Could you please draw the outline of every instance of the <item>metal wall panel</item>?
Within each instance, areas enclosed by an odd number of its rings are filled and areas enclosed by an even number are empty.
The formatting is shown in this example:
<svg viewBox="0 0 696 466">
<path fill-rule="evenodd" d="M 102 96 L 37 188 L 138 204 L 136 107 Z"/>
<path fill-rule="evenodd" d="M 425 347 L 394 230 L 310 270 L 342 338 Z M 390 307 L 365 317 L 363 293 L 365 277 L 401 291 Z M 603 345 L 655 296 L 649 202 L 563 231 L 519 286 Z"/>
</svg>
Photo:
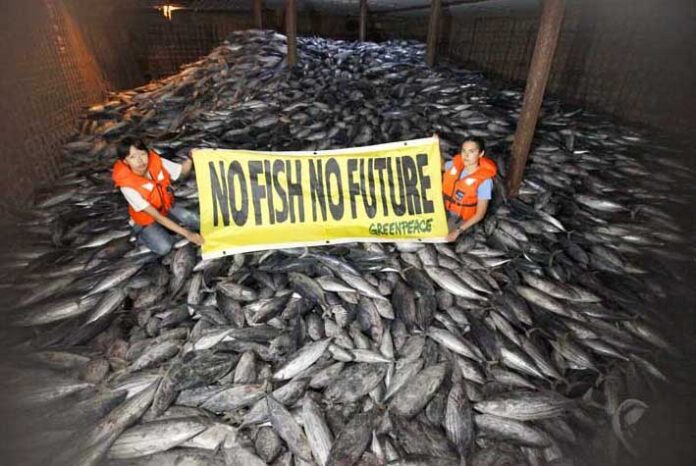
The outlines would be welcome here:
<svg viewBox="0 0 696 466">
<path fill-rule="evenodd" d="M 85 106 L 104 99 L 107 86 L 97 62 L 85 42 L 78 26 L 61 2 L 50 0 L 28 0 L 24 2 L 11 2 L 3 11 L 0 33 L 0 61 L 3 65 L 3 71 L 0 75 L 0 113 L 2 120 L 0 135 L 0 162 L 3 168 L 0 172 L 0 211 L 3 230 L 5 225 L 14 221 L 9 213 L 18 210 L 30 199 L 35 187 L 50 182 L 60 171 L 61 147 L 73 133 L 78 116 Z"/>
</svg>

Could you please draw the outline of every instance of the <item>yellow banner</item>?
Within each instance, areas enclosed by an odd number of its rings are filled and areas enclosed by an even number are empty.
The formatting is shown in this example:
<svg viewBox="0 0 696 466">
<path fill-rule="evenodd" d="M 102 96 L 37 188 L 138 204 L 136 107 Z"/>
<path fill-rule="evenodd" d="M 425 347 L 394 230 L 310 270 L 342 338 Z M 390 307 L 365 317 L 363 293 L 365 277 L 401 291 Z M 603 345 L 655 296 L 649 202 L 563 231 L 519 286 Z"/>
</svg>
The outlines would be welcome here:
<svg viewBox="0 0 696 466">
<path fill-rule="evenodd" d="M 193 153 L 200 203 L 201 233 L 204 238 L 203 257 L 209 258 L 249 251 L 354 242 L 443 241 L 447 234 L 447 222 L 442 199 L 439 140 L 433 137 L 422 139 L 355 148 L 304 152 L 261 152 L 241 150 L 195 149 Z"/>
</svg>

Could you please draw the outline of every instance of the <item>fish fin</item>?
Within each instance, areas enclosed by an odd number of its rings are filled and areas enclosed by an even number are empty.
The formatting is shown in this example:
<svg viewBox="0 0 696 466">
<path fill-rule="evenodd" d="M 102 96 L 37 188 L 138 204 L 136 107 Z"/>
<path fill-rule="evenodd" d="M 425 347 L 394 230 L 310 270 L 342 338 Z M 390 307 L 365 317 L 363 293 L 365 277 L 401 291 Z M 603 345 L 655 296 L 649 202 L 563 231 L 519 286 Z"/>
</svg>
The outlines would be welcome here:
<svg viewBox="0 0 696 466">
<path fill-rule="evenodd" d="M 273 255 L 275 252 L 275 250 L 269 250 L 262 254 L 260 258 L 259 259 L 258 263 L 261 264 L 269 257 Z"/>
<path fill-rule="evenodd" d="M 549 333 L 542 329 L 538 327 L 533 327 L 529 329 L 524 331 L 525 335 L 528 339 L 532 337 L 532 335 L 536 332 L 540 332 L 545 337 L 550 339 L 554 337 L 554 335 L 549 334 Z"/>
<path fill-rule="evenodd" d="M 641 211 L 642 206 L 639 205 L 634 208 L 629 210 L 630 214 L 631 220 L 635 220 L 636 215 Z"/>
<path fill-rule="evenodd" d="M 526 251 L 522 250 L 520 256 L 517 257 L 519 258 L 521 256 L 525 258 L 528 261 L 532 263 L 534 263 L 534 261 L 528 256 L 527 255 Z"/>
<path fill-rule="evenodd" d="M 551 385 L 555 391 L 560 391 L 556 389 L 561 386 L 565 386 L 566 388 L 570 388 L 570 383 L 568 379 L 564 377 L 555 380 L 551 382 Z"/>
<path fill-rule="evenodd" d="M 550 253 L 548 262 L 548 266 L 550 269 L 553 265 L 553 262 L 555 258 L 558 254 L 562 252 L 561 248 L 557 250 Z"/>
<path fill-rule="evenodd" d="M 612 415 L 611 420 L 612 429 L 619 440 L 627 451 L 632 455 L 638 457 L 638 452 L 629 441 L 631 433 L 626 429 L 637 423 L 649 406 L 640 400 L 633 399 L 626 399 L 620 404 Z"/>
</svg>

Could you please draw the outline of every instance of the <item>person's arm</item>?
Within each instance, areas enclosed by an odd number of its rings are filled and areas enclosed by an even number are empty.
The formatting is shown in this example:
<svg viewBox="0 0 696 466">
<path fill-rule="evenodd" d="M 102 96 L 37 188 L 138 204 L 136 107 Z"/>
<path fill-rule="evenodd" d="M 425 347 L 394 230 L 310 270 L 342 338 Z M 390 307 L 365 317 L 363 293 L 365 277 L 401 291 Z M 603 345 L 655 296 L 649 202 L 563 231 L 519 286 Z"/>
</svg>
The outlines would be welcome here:
<svg viewBox="0 0 696 466">
<path fill-rule="evenodd" d="M 164 166 L 170 174 L 172 182 L 177 182 L 182 179 L 185 179 L 190 173 L 193 167 L 193 163 L 190 157 L 183 162 L 179 163 L 163 157 L 162 159 Z"/>
<path fill-rule="evenodd" d="M 190 149 L 187 153 L 187 157 L 186 161 L 182 163 L 182 165 L 181 176 L 184 177 L 188 176 L 191 171 L 193 167 L 193 162 L 192 149 Z"/>
<path fill-rule="evenodd" d="M 454 231 L 450 232 L 446 240 L 450 242 L 457 239 L 459 235 L 481 221 L 485 216 L 488 207 L 489 201 L 488 199 L 479 199 L 477 203 L 476 212 L 472 217 L 463 223 L 456 229 Z"/>
<path fill-rule="evenodd" d="M 182 178 L 186 178 L 189 174 L 191 171 L 193 166 L 193 162 L 192 159 L 188 158 L 181 164 L 181 173 L 180 177 Z"/>
<path fill-rule="evenodd" d="M 160 224 L 166 228 L 182 236 L 192 242 L 198 245 L 202 245 L 205 242 L 200 234 L 190 231 L 182 227 L 169 218 L 163 215 L 156 209 L 150 205 L 143 210 L 150 215 Z"/>
</svg>

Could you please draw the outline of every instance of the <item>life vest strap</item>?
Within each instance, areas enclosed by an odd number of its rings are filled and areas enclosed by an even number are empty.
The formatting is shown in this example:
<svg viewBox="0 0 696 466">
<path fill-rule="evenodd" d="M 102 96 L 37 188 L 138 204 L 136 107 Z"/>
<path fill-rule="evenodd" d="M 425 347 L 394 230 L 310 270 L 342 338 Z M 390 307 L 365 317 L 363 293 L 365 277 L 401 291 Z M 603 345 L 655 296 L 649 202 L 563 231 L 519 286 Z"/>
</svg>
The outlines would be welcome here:
<svg viewBox="0 0 696 466">
<path fill-rule="evenodd" d="M 467 204 L 458 202 L 458 201 L 447 195 L 443 195 L 444 200 L 448 202 L 450 202 L 458 206 L 463 207 L 474 207 L 478 205 L 477 203 L 469 203 Z"/>
</svg>

